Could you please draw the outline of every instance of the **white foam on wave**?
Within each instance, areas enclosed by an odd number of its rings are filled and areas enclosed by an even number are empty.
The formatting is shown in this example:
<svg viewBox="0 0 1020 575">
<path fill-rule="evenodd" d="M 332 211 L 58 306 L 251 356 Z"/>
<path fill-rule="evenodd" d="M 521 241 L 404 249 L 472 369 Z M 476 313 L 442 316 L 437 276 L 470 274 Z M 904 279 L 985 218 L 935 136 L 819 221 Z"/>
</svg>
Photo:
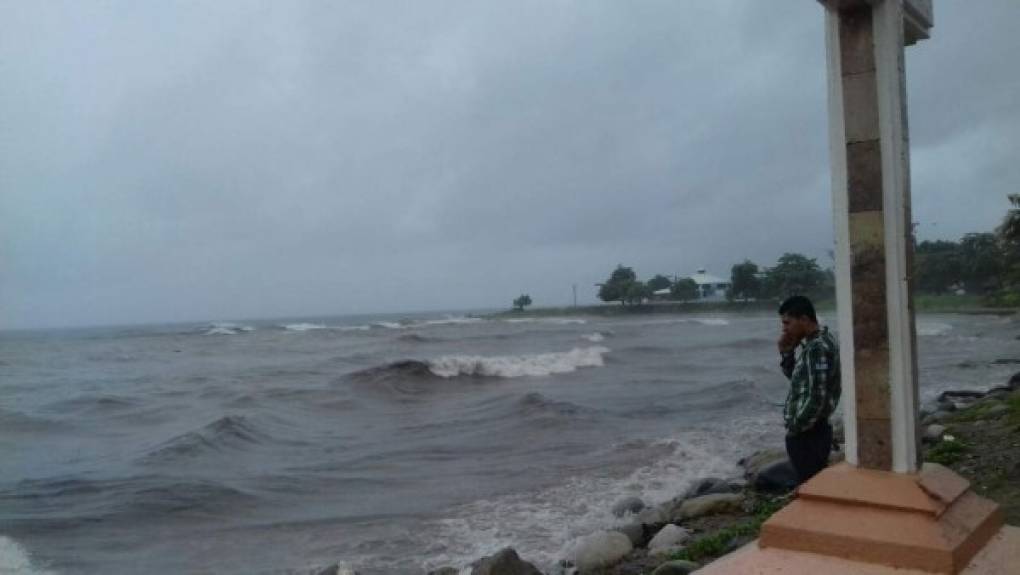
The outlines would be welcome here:
<svg viewBox="0 0 1020 575">
<path fill-rule="evenodd" d="M 921 321 L 917 323 L 916 330 L 917 335 L 931 337 L 944 335 L 952 330 L 952 326 L 945 323 L 941 323 Z"/>
<path fill-rule="evenodd" d="M 590 334 L 585 334 L 581 336 L 584 339 L 591 342 L 596 343 L 604 341 L 605 337 L 601 332 L 595 332 Z"/>
<path fill-rule="evenodd" d="M 227 322 L 216 322 L 209 325 L 207 330 L 203 333 L 206 335 L 236 335 L 242 333 L 255 331 L 255 328 L 251 326 Z"/>
<path fill-rule="evenodd" d="M 327 329 L 327 326 L 323 324 L 313 323 L 296 323 L 294 324 L 289 324 L 281 325 L 282 328 L 287 331 L 303 332 L 305 331 Z"/>
<path fill-rule="evenodd" d="M 335 329 L 342 331 L 368 331 L 373 327 L 370 325 L 354 325 L 352 326 L 340 326 Z"/>
<path fill-rule="evenodd" d="M 483 376 L 513 378 L 518 377 L 538 377 L 571 372 L 584 367 L 602 367 L 604 363 L 603 356 L 612 350 L 601 345 L 583 348 L 575 348 L 570 351 L 511 356 L 444 356 L 429 362 L 429 369 L 435 375 L 447 378 L 459 376 Z"/>
<path fill-rule="evenodd" d="M 404 324 L 397 322 L 380 321 L 371 325 L 378 327 L 389 329 L 403 329 L 410 326 L 408 324 Z"/>
<path fill-rule="evenodd" d="M 731 324 L 728 320 L 720 318 L 697 318 L 692 321 L 700 324 L 708 326 L 727 326 Z"/>
<path fill-rule="evenodd" d="M 780 427 L 770 420 L 736 422 L 733 435 L 721 436 L 718 432 L 690 431 L 656 443 L 660 446 L 672 448 L 668 455 L 636 470 L 626 477 L 576 477 L 537 493 L 520 493 L 470 503 L 454 510 L 452 516 L 436 521 L 437 547 L 444 551 L 425 558 L 425 569 L 446 565 L 462 566 L 507 546 L 513 546 L 519 554 L 548 572 L 563 558 L 567 557 L 578 538 L 625 524 L 630 518 L 616 518 L 611 511 L 613 503 L 625 497 L 638 496 L 649 506 L 662 503 L 684 493 L 694 481 L 707 477 L 735 477 L 740 474 L 736 461 L 753 449 L 775 440 Z"/>
<path fill-rule="evenodd" d="M 447 316 L 446 318 L 440 319 L 424 320 L 426 321 L 420 322 L 424 325 L 451 325 L 472 324 L 484 321 L 484 318 L 465 316 Z"/>
<path fill-rule="evenodd" d="M 536 318 L 531 317 L 527 318 L 509 318 L 502 320 L 508 323 L 537 323 L 559 325 L 567 325 L 574 324 L 583 325 L 587 323 L 586 320 L 579 318 L 551 317 Z"/>
<path fill-rule="evenodd" d="M 0 536 L 0 574 L 5 575 L 55 575 L 54 572 L 41 569 L 33 565 L 29 554 L 22 545 L 11 539 L 4 536 Z"/>
</svg>

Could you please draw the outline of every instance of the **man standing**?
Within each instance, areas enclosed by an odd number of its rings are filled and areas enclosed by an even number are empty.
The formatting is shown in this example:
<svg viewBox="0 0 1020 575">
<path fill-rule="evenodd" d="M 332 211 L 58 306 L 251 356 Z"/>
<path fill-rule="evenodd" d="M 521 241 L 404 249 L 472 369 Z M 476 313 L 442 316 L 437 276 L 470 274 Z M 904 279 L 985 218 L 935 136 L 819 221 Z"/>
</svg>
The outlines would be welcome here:
<svg viewBox="0 0 1020 575">
<path fill-rule="evenodd" d="M 782 303 L 779 309 L 782 325 L 782 333 L 778 345 L 781 356 L 781 368 L 790 381 L 790 389 L 785 403 L 784 418 L 787 431 L 786 440 L 787 453 L 801 484 L 826 467 L 832 445 L 833 431 L 828 419 L 837 406 L 841 394 L 839 355 L 836 339 L 829 332 L 827 327 L 819 327 L 814 308 L 810 300 L 803 296 L 792 296 Z"/>
</svg>

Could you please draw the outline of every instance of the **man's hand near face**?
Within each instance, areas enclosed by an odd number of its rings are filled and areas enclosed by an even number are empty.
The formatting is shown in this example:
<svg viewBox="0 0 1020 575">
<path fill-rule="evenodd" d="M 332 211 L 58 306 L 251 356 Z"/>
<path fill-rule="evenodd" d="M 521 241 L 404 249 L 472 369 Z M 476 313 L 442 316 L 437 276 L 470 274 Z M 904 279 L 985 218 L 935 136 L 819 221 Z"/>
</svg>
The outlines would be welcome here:
<svg viewBox="0 0 1020 575">
<path fill-rule="evenodd" d="M 799 338 L 788 332 L 784 331 L 779 338 L 777 344 L 778 349 L 781 354 L 785 354 L 793 352 L 799 342 Z"/>
</svg>

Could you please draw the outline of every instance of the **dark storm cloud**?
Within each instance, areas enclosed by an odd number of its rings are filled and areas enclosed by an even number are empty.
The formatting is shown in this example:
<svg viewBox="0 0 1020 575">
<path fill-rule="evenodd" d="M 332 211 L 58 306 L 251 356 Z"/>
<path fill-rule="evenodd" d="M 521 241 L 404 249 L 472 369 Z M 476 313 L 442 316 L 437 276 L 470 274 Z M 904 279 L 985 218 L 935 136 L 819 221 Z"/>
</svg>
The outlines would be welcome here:
<svg viewBox="0 0 1020 575">
<path fill-rule="evenodd" d="M 0 9 L 0 303 L 5 325 L 23 326 L 501 306 L 525 290 L 541 305 L 567 302 L 574 282 L 586 300 L 616 262 L 635 266 L 640 275 L 688 273 L 703 265 L 721 276 L 744 257 L 769 265 L 784 251 L 805 251 L 827 266 L 831 240 L 822 9 L 815 1 L 778 2 L 286 3 L 122 3 L 4 3 Z M 922 237 L 950 237 L 994 226 L 1020 179 L 1012 156 L 1020 126 L 1017 76 L 1006 72 L 1019 46 L 1010 28 L 1020 14 L 1015 2 L 939 2 L 933 39 L 908 51 L 915 204 Z"/>
</svg>

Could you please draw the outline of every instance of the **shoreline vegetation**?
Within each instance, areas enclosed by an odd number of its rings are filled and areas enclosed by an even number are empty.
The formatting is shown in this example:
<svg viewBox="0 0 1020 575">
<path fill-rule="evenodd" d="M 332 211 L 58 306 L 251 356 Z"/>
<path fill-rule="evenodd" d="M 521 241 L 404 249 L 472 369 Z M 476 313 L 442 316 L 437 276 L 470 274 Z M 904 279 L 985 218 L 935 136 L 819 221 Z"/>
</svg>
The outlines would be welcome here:
<svg viewBox="0 0 1020 575">
<path fill-rule="evenodd" d="M 619 526 L 578 539 L 566 557 L 546 573 L 550 575 L 685 575 L 757 539 L 762 523 L 793 499 L 794 475 L 782 448 L 753 453 L 738 462 L 743 471 L 742 477 L 719 478 L 707 477 L 694 482 L 686 492 L 660 504 L 648 505 L 635 496 L 612 503 L 612 513 L 621 520 Z M 973 491 L 1002 505 L 1008 524 L 1020 524 L 1020 371 L 1006 382 L 987 391 L 946 391 L 921 411 L 922 460 L 947 466 L 970 481 Z M 484 557 L 463 568 L 445 567 L 429 571 L 427 575 L 540 575 L 544 574 L 509 546 L 490 556 Z M 843 435 L 840 422 L 834 422 L 840 450 L 832 452 L 831 464 L 843 460 Z M 1020 358 L 996 361 L 1008 361 L 1020 365 Z"/>
<path fill-rule="evenodd" d="M 492 318 L 535 318 L 565 316 L 596 316 L 609 317 L 654 314 L 693 314 L 719 312 L 732 313 L 755 312 L 775 312 L 780 302 L 771 300 L 749 300 L 744 301 L 692 302 L 654 301 L 639 304 L 621 305 L 617 303 L 553 307 L 541 307 L 526 309 L 514 309 L 483 315 Z M 990 305 L 985 298 L 973 295 L 916 295 L 914 301 L 915 311 L 921 313 L 952 313 L 986 315 L 1012 315 L 1020 311 L 1020 307 Z M 819 312 L 835 312 L 835 301 L 831 298 L 816 299 L 815 306 Z"/>
</svg>

